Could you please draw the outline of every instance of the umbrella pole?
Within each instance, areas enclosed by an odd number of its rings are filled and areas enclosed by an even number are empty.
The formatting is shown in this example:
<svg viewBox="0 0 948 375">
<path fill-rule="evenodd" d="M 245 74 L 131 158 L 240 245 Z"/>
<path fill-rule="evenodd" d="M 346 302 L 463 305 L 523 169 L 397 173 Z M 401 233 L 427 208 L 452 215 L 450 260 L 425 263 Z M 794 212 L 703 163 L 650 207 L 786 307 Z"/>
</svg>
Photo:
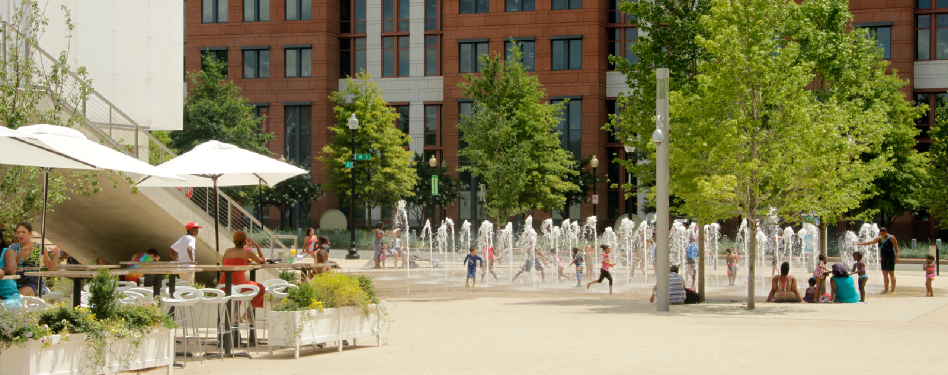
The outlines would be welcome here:
<svg viewBox="0 0 948 375">
<path fill-rule="evenodd" d="M 49 175 L 51 168 L 44 167 L 44 186 L 43 209 L 42 217 L 41 222 L 41 242 L 40 246 L 41 254 L 41 258 L 40 262 L 42 262 L 42 255 L 45 255 L 46 248 L 45 247 L 45 231 L 46 217 L 48 201 L 48 193 Z M 43 293 L 43 288 L 44 282 L 43 277 L 40 277 L 40 284 L 37 292 L 39 297 L 41 298 Z M 40 264 L 41 268 L 44 265 Z"/>
<path fill-rule="evenodd" d="M 215 236 L 214 240 L 215 244 L 215 248 L 217 256 L 217 264 L 221 266 L 221 255 L 219 251 L 219 195 L 218 180 L 219 176 L 214 176 L 213 179 L 214 188 L 215 204 Z"/>
</svg>

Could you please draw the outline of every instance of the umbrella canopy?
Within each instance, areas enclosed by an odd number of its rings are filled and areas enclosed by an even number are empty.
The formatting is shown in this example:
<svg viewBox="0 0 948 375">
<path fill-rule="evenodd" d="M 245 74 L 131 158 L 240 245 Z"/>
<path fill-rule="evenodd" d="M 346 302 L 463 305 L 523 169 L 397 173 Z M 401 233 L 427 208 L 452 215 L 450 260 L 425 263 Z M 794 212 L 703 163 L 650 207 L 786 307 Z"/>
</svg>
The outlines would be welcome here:
<svg viewBox="0 0 948 375">
<path fill-rule="evenodd" d="M 93 166 L 57 152 L 42 144 L 34 135 L 0 126 L 0 164 L 55 168 L 84 169 L 95 168 Z"/>
<path fill-rule="evenodd" d="M 284 162 L 219 141 L 208 141 L 196 147 L 192 150 L 158 166 L 157 168 L 184 178 L 184 182 L 163 181 L 159 179 L 147 177 L 138 182 L 138 187 L 213 187 L 215 175 L 218 186 L 233 186 L 254 185 L 262 182 L 271 186 L 295 176 L 307 173 L 307 171 Z"/>
</svg>

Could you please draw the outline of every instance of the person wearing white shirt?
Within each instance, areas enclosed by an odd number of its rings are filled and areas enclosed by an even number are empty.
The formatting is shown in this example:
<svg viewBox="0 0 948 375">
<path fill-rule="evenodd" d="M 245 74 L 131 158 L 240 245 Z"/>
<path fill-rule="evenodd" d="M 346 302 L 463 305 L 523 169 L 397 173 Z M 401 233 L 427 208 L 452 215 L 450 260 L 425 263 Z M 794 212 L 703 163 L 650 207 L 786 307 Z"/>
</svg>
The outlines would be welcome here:
<svg viewBox="0 0 948 375">
<path fill-rule="evenodd" d="M 171 257 L 174 262 L 184 263 L 193 262 L 195 258 L 193 256 L 196 246 L 196 241 L 195 236 L 197 236 L 199 231 L 202 227 L 194 222 L 186 224 L 186 229 L 187 233 L 183 236 L 174 244 L 170 248 L 170 253 Z M 179 275 L 181 279 L 189 281 L 193 283 L 194 279 L 194 271 Z"/>
</svg>

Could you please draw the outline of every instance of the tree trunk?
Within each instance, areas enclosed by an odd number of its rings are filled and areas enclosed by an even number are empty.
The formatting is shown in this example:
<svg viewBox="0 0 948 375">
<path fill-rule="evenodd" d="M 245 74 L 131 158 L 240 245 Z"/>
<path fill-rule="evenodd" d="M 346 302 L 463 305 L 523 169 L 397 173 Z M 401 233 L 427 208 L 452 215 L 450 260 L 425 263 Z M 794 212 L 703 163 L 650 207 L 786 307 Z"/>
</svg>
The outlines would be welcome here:
<svg viewBox="0 0 948 375">
<path fill-rule="evenodd" d="M 819 227 L 819 254 L 816 255 L 821 254 L 828 257 L 828 224 L 821 216 Z"/>
<path fill-rule="evenodd" d="M 697 224 L 698 226 L 698 272 L 699 282 L 698 286 L 699 302 L 705 302 L 705 286 L 706 282 L 705 263 L 705 230 L 702 222 L 700 219 Z"/>
<path fill-rule="evenodd" d="M 748 219 L 748 230 L 747 241 L 749 242 L 748 261 L 748 293 L 746 305 L 748 310 L 755 310 L 755 279 L 756 265 L 757 245 L 756 236 L 757 224 L 755 219 L 757 215 L 747 215 Z"/>
</svg>

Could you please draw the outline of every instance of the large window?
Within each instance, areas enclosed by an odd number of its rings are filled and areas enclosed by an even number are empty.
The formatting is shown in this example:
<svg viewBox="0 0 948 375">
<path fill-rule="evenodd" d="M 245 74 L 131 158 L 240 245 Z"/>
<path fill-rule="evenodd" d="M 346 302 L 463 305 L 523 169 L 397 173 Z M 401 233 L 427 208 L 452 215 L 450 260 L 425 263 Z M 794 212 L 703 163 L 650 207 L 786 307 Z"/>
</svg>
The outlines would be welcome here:
<svg viewBox="0 0 948 375">
<path fill-rule="evenodd" d="M 948 14 L 927 14 L 923 15 L 917 15 L 916 24 L 917 29 L 916 42 L 917 43 L 916 56 L 916 60 L 948 59 Z"/>
<path fill-rule="evenodd" d="M 383 0 L 382 15 L 382 32 L 409 32 L 409 0 Z"/>
<path fill-rule="evenodd" d="M 609 0 L 609 16 L 607 23 L 614 24 L 633 24 L 637 22 L 635 16 L 628 15 L 620 10 L 618 6 L 627 0 Z"/>
<path fill-rule="evenodd" d="M 637 28 L 631 27 L 627 28 L 610 28 L 606 31 L 609 38 L 609 56 L 625 57 L 630 63 L 637 63 L 637 57 L 630 49 L 637 39 Z M 614 70 L 616 65 L 611 62 L 609 64 L 610 70 Z"/>
<path fill-rule="evenodd" d="M 929 109 L 923 116 L 916 120 L 916 126 L 920 132 L 916 137 L 916 150 L 922 152 L 929 151 L 931 143 L 930 132 L 931 127 L 935 124 L 937 111 L 940 107 L 948 105 L 948 93 L 942 92 L 927 92 L 923 93 L 915 93 L 915 99 L 917 104 L 924 104 L 928 105 Z"/>
<path fill-rule="evenodd" d="M 441 144 L 440 139 L 441 117 L 441 105 L 425 105 L 425 117 L 424 121 L 425 129 L 425 146 L 438 146 Z"/>
<path fill-rule="evenodd" d="M 479 39 L 475 40 L 465 40 L 459 41 L 459 73 L 468 73 L 479 72 L 481 67 L 478 58 L 481 55 L 488 55 L 488 44 L 487 39 Z"/>
<path fill-rule="evenodd" d="M 340 11 L 340 33 L 345 34 L 362 34 L 366 33 L 366 16 L 367 12 L 366 5 L 366 0 L 341 0 Z"/>
<path fill-rule="evenodd" d="M 207 59 L 209 56 L 212 60 L 220 62 L 223 64 L 223 69 L 222 73 L 226 78 L 228 75 L 228 55 L 226 47 L 213 47 L 211 48 L 203 48 L 200 50 L 202 55 L 201 64 L 201 69 L 204 70 L 207 68 Z"/>
<path fill-rule="evenodd" d="M 202 0 L 202 23 L 226 23 L 228 20 L 228 0 Z"/>
<path fill-rule="evenodd" d="M 581 160 L 582 154 L 582 101 L 577 98 L 570 98 L 564 106 L 560 122 L 555 129 L 560 133 L 561 147 L 566 150 L 572 153 L 576 160 Z M 566 102 L 566 99 L 552 99 L 550 104 L 556 104 Z"/>
<path fill-rule="evenodd" d="M 303 20 L 312 20 L 312 0 L 286 0 L 286 21 Z"/>
<path fill-rule="evenodd" d="M 535 11 L 535 0 L 506 0 L 505 9 L 507 12 L 530 11 Z"/>
<path fill-rule="evenodd" d="M 383 66 L 382 77 L 409 77 L 409 36 L 400 36 L 398 37 L 382 37 L 382 54 Z"/>
<path fill-rule="evenodd" d="M 437 76 L 441 75 L 440 65 L 441 67 L 441 50 L 440 35 L 425 35 L 425 76 Z"/>
<path fill-rule="evenodd" d="M 284 150 L 284 156 L 288 163 L 298 166 L 309 171 L 312 164 L 312 152 L 311 148 L 312 128 L 312 106 L 308 103 L 285 103 L 284 106 L 285 145 Z"/>
<path fill-rule="evenodd" d="M 582 39 L 578 36 L 565 36 L 561 37 L 551 37 L 552 47 L 552 70 L 577 70 L 582 69 Z"/>
<path fill-rule="evenodd" d="M 243 78 L 248 79 L 265 78 L 269 78 L 270 74 L 270 54 L 269 47 L 243 47 Z"/>
<path fill-rule="evenodd" d="M 436 31 L 441 30 L 440 24 L 441 14 L 439 4 L 439 0 L 425 0 L 425 31 Z"/>
<path fill-rule="evenodd" d="M 270 0 L 243 0 L 244 12 L 244 22 L 270 21 Z"/>
<path fill-rule="evenodd" d="M 463 14 L 484 13 L 489 12 L 489 0 L 459 0 L 459 13 Z"/>
<path fill-rule="evenodd" d="M 359 72 L 366 71 L 366 38 L 340 38 L 340 52 L 341 78 L 345 78 L 349 76 L 354 76 Z"/>
<path fill-rule="evenodd" d="M 552 10 L 580 9 L 582 9 L 582 0 L 552 0 Z"/>
<path fill-rule="evenodd" d="M 611 122 L 611 117 L 619 114 L 619 108 L 617 100 L 606 100 L 607 116 L 607 122 Z M 609 131 L 608 136 L 607 143 L 621 143 L 618 138 L 615 131 Z"/>
<path fill-rule="evenodd" d="M 405 134 L 409 134 L 410 130 L 410 107 L 407 105 L 396 105 L 392 107 L 399 116 L 394 123 L 395 127 L 400 130 Z"/>
<path fill-rule="evenodd" d="M 521 44 L 522 57 L 520 62 L 524 65 L 525 70 L 530 71 L 535 71 L 535 43 L 534 38 L 515 38 L 512 40 L 509 39 L 505 41 L 505 57 L 509 62 L 513 57 L 512 48 L 515 46 L 515 42 Z"/>
<path fill-rule="evenodd" d="M 312 49 L 310 44 L 305 46 L 284 46 L 285 54 L 285 77 L 287 78 L 312 77 Z"/>
<path fill-rule="evenodd" d="M 255 134 L 264 133 L 269 133 L 269 104 L 265 103 L 253 103 L 247 105 L 252 106 L 255 118 L 259 121 L 262 119 L 259 129 L 255 129 L 254 132 Z"/>
<path fill-rule="evenodd" d="M 857 24 L 854 26 L 867 29 L 870 37 L 874 38 L 879 46 L 883 51 L 883 59 L 891 59 L 891 22 L 882 22 L 884 23 L 862 24 Z"/>
</svg>

